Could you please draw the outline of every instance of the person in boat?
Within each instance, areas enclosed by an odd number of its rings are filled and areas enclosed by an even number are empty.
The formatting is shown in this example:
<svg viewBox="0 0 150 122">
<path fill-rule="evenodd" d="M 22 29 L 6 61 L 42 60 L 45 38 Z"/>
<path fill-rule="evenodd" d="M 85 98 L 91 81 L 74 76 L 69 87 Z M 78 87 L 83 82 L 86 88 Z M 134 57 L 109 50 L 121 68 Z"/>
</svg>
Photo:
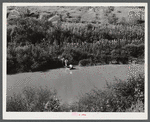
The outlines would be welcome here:
<svg viewBox="0 0 150 122">
<path fill-rule="evenodd" d="M 68 59 L 66 59 L 64 60 L 65 64 L 65 67 L 68 68 Z"/>
<path fill-rule="evenodd" d="M 64 60 L 65 64 L 65 67 L 68 68 L 73 69 L 73 65 L 71 64 L 68 65 L 68 59 L 66 59 Z"/>
<path fill-rule="evenodd" d="M 65 58 L 61 58 L 62 64 L 64 66 L 65 66 L 64 62 Z"/>
</svg>

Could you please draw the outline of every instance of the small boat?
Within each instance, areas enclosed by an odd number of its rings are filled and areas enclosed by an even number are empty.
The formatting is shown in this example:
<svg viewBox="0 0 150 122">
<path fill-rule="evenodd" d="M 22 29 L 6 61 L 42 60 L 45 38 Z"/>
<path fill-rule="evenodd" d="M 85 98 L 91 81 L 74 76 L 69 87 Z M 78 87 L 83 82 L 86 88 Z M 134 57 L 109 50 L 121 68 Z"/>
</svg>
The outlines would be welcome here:
<svg viewBox="0 0 150 122">
<path fill-rule="evenodd" d="M 65 68 L 67 68 L 71 70 L 72 69 L 74 69 L 73 65 L 71 63 L 70 65 Z"/>
</svg>

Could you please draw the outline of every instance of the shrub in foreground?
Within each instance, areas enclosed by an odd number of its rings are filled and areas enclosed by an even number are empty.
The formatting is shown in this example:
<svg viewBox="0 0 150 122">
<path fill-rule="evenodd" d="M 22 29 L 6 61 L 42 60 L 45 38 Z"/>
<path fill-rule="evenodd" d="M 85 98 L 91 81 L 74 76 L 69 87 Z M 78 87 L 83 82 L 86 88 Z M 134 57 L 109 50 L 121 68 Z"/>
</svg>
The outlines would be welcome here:
<svg viewBox="0 0 150 122">
<path fill-rule="evenodd" d="M 129 79 L 126 81 L 116 80 L 117 82 L 113 84 L 107 84 L 107 88 L 104 90 L 94 89 L 90 92 L 81 97 L 77 103 L 73 106 L 72 105 L 74 111 L 83 112 L 115 112 L 138 111 L 143 112 L 144 110 L 144 77 L 145 76 L 141 75 L 137 78 L 133 78 Z M 137 107 L 140 106 L 140 107 L 138 110 Z"/>
<path fill-rule="evenodd" d="M 127 108 L 126 112 L 144 112 L 144 103 L 142 101 L 138 100 L 136 104 L 132 104 L 132 105 L 128 110 Z"/>
<path fill-rule="evenodd" d="M 37 88 L 25 87 L 22 91 L 21 93 L 15 94 L 12 96 L 8 96 L 7 99 L 7 109 L 5 109 L 9 112 L 10 111 L 31 111 L 29 112 L 33 111 L 36 112 L 40 111 L 38 112 L 47 111 L 61 111 L 59 110 L 60 108 L 60 102 L 56 97 L 56 91 L 54 90 L 48 89 L 47 87 L 43 88 L 44 87 Z"/>
</svg>

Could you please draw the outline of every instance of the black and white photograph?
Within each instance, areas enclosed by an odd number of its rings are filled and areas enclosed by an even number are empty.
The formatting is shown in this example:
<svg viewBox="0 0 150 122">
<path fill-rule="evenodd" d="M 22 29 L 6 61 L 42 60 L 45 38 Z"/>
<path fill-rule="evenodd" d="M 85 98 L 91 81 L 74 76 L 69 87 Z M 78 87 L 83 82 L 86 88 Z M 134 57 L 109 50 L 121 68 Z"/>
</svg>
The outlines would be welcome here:
<svg viewBox="0 0 150 122">
<path fill-rule="evenodd" d="M 3 118 L 6 119 L 126 119 L 146 119 L 148 111 L 148 92 L 148 81 L 147 70 L 148 64 L 147 60 L 148 54 L 148 46 L 147 31 L 148 25 L 147 3 L 65 3 L 3 3 L 3 90 Z"/>
</svg>

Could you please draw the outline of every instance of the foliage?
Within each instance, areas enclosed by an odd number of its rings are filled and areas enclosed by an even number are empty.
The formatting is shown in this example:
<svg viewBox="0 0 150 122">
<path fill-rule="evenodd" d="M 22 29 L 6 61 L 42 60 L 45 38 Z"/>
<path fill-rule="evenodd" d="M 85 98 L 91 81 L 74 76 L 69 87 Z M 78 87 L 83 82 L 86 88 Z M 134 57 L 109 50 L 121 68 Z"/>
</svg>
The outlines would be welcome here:
<svg viewBox="0 0 150 122">
<path fill-rule="evenodd" d="M 144 44 L 137 45 L 133 44 L 129 44 L 125 46 L 124 49 L 129 53 L 127 54 L 133 57 L 137 58 L 141 56 L 144 56 Z"/>
<path fill-rule="evenodd" d="M 145 76 L 141 75 L 137 78 L 132 78 L 127 80 L 129 81 L 123 81 L 116 79 L 115 78 L 116 83 L 112 84 L 108 84 L 106 81 L 107 85 L 107 88 L 104 90 L 94 89 L 90 92 L 81 97 L 80 98 L 78 102 L 76 104 L 76 110 L 74 111 L 83 112 L 123 112 L 132 110 L 132 108 L 137 109 L 135 106 L 139 105 L 139 100 L 141 105 L 145 104 L 144 103 L 144 77 Z"/>
<path fill-rule="evenodd" d="M 141 101 L 139 99 L 135 105 L 134 104 L 130 107 L 132 108 L 127 109 L 126 112 L 144 112 L 144 103 Z"/>
<path fill-rule="evenodd" d="M 83 59 L 79 61 L 79 66 L 89 66 L 93 65 L 93 63 L 91 59 Z"/>
<path fill-rule="evenodd" d="M 21 93 L 16 94 L 7 97 L 7 109 L 6 109 L 8 112 L 13 111 L 18 111 L 30 112 L 35 111 L 39 112 L 48 111 L 53 111 L 51 112 L 59 111 L 60 107 L 60 102 L 57 98 L 56 96 L 56 92 L 55 90 L 53 91 L 47 88 L 48 87 L 33 88 L 29 87 L 25 87 L 22 91 Z"/>
<path fill-rule="evenodd" d="M 49 47 L 46 51 L 46 48 L 42 48 L 41 46 L 37 45 L 33 46 L 35 45 L 18 46 L 15 48 L 16 47 L 9 45 L 7 51 L 7 72 L 8 74 L 13 73 L 21 72 L 36 71 L 41 71 L 45 70 L 50 69 L 61 67 L 62 67 L 62 65 L 61 61 L 57 59 L 55 55 L 53 55 L 53 50 L 52 50 L 50 49 L 54 47 Z"/>
<path fill-rule="evenodd" d="M 87 59 L 91 58 L 92 62 L 99 63 L 108 64 L 113 60 L 117 60 L 117 62 L 128 63 L 128 58 L 131 57 L 139 58 L 144 57 L 144 27 L 142 24 L 136 25 L 120 24 L 116 25 L 117 20 L 115 19 L 115 15 L 111 14 L 114 9 L 112 7 L 108 7 L 108 11 L 109 15 L 108 16 L 112 22 L 112 24 L 106 25 L 100 25 L 94 26 L 96 25 L 90 23 L 82 25 L 74 24 L 68 24 L 62 23 L 64 24 L 58 26 L 51 23 L 44 19 L 40 20 L 41 19 L 35 19 L 31 17 L 25 16 L 21 18 L 17 18 L 10 20 L 8 20 L 7 35 L 7 73 L 27 72 L 30 71 L 45 70 L 53 68 L 57 68 L 62 66 L 61 61 L 57 58 L 60 54 L 63 57 L 68 58 L 69 62 L 77 66 L 80 60 Z"/>
</svg>

